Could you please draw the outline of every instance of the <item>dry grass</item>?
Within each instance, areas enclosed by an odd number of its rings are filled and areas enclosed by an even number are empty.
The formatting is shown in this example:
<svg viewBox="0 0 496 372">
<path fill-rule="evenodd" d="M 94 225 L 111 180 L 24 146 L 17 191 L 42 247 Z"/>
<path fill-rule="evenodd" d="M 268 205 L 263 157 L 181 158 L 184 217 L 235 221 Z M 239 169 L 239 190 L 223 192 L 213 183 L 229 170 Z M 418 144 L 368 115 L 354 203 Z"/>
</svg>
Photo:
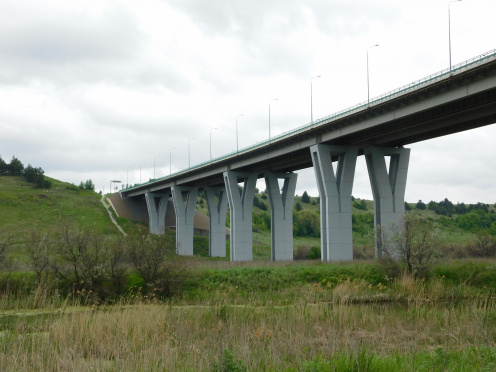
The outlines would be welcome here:
<svg viewBox="0 0 496 372">
<path fill-rule="evenodd" d="M 147 303 L 140 297 L 129 303 L 103 307 L 75 307 L 61 308 L 53 313 L 49 311 L 26 313 L 18 310 L 9 317 L 0 318 L 3 330 L 0 334 L 0 370 L 31 371 L 35 370 L 56 371 L 99 371 L 216 370 L 222 364 L 226 349 L 231 351 L 234 359 L 249 370 L 301 370 L 305 362 L 319 357 L 328 358 L 342 352 L 354 354 L 363 349 L 378 356 L 411 355 L 447 346 L 451 351 L 481 346 L 494 348 L 496 339 L 496 300 L 494 296 L 481 294 L 469 301 L 430 301 L 429 297 L 440 284 L 434 281 L 428 286 L 405 277 L 397 284 L 397 291 L 405 291 L 411 295 L 408 302 L 353 304 L 367 291 L 377 296 L 389 289 L 383 284 L 373 290 L 367 282 L 346 280 L 331 288 L 325 281 L 301 289 L 289 305 L 273 305 L 257 298 L 245 299 L 232 288 L 219 288 L 212 290 L 210 303 L 197 304 L 178 301 L 181 305 Z"/>
</svg>

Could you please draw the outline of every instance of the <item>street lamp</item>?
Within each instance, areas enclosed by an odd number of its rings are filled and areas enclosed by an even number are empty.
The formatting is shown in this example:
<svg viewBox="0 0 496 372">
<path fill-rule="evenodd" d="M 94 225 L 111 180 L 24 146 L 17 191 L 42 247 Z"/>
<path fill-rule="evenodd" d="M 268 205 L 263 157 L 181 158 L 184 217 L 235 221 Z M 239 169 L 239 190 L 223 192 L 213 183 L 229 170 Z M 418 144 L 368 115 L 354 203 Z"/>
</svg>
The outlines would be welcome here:
<svg viewBox="0 0 496 372">
<path fill-rule="evenodd" d="M 194 140 L 195 140 L 195 138 L 191 138 L 193 139 L 188 140 L 188 168 L 191 168 L 190 161 L 190 142 Z"/>
<path fill-rule="evenodd" d="M 110 193 L 108 194 L 112 194 L 112 183 L 121 183 L 121 181 L 119 180 L 110 180 Z"/>
<path fill-rule="evenodd" d="M 155 180 L 155 162 L 157 157 L 160 157 L 160 154 L 156 155 L 154 157 L 154 177 L 153 177 Z"/>
<path fill-rule="evenodd" d="M 373 48 L 374 47 L 378 47 L 379 45 L 380 44 L 375 44 L 377 45 L 369 46 L 367 49 L 367 82 L 368 100 L 368 105 L 370 104 L 370 100 L 369 85 L 369 59 L 368 57 L 369 53 L 369 49 Z"/>
<path fill-rule="evenodd" d="M 172 161 L 171 163 L 172 155 L 172 151 L 176 149 L 175 147 L 171 149 L 170 152 L 170 176 L 171 174 L 171 167 Z"/>
<path fill-rule="evenodd" d="M 211 128 L 210 131 L 210 160 L 212 160 L 212 132 L 213 130 L 217 130 L 218 129 L 216 126 L 215 128 Z"/>
<path fill-rule="evenodd" d="M 270 108 L 271 106 L 271 102 L 274 101 L 278 100 L 278 98 L 275 98 L 270 101 L 269 102 L 269 142 L 271 139 L 271 120 L 270 122 L 271 116 L 271 112 Z"/>
<path fill-rule="evenodd" d="M 452 69 L 451 56 L 451 40 L 450 21 L 450 7 L 451 3 L 456 2 L 463 1 L 461 0 L 453 0 L 449 2 L 448 7 L 448 17 L 449 35 L 449 63 L 450 71 L 450 73 Z"/>
<path fill-rule="evenodd" d="M 322 77 L 319 75 L 320 76 L 311 77 L 311 124 L 313 124 L 313 79 Z"/>
<path fill-rule="evenodd" d="M 237 152 L 239 152 L 239 148 L 238 135 L 238 118 L 243 116 L 246 114 L 242 114 L 236 117 L 236 136 L 237 148 Z"/>
<path fill-rule="evenodd" d="M 141 163 L 140 161 L 140 185 L 141 183 L 141 167 L 143 163 L 146 163 L 146 161 L 142 161 Z"/>
</svg>

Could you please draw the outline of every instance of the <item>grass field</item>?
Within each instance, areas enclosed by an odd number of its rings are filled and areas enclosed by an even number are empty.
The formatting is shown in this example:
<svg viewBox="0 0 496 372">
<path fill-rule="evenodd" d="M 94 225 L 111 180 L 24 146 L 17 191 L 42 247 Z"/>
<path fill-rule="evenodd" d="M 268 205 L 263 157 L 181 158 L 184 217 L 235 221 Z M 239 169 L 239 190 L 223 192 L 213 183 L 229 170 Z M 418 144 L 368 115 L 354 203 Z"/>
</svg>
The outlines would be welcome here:
<svg viewBox="0 0 496 372">
<path fill-rule="evenodd" d="M 18 301 L 14 308 L 15 297 L 1 299 L 3 309 L 0 319 L 0 370 L 11 371 L 51 370 L 72 371 L 280 371 L 490 371 L 496 369 L 496 302 L 494 278 L 496 266 L 493 260 L 470 264 L 462 262 L 438 267 L 430 279 L 423 281 L 406 276 L 394 282 L 378 282 L 380 276 L 373 263 L 336 265 L 309 263 L 277 264 L 265 263 L 260 267 L 238 264 L 233 267 L 225 262 L 208 263 L 197 260 L 191 263 L 190 278 L 181 295 L 163 301 L 143 296 L 139 290 L 111 305 L 81 306 L 82 298 L 47 298 L 44 308 L 30 309 L 27 301 Z"/>
<path fill-rule="evenodd" d="M 48 269 L 44 280 L 39 281 L 27 264 L 28 259 L 22 248 L 24 237 L 32 231 L 52 234 L 64 220 L 70 220 L 96 234 L 112 238 L 119 235 L 100 201 L 100 195 L 54 180 L 50 190 L 35 189 L 20 178 L 0 177 L 0 233 L 15 235 L 13 261 L 2 263 L 11 269 L 0 273 L 0 371 L 375 371 L 496 371 L 496 259 L 442 259 L 425 276 L 417 278 L 405 275 L 391 280 L 378 262 L 363 259 L 348 263 L 324 263 L 317 261 L 270 262 L 270 233 L 262 229 L 254 232 L 254 262 L 231 262 L 226 258 L 208 258 L 208 237 L 194 237 L 194 257 L 180 258 L 174 255 L 174 233 L 168 230 L 164 238 L 168 254 L 164 263 L 181 269 L 171 292 L 159 292 L 153 283 L 146 283 L 127 258 L 122 263 L 125 274 L 121 283 L 122 294 L 99 297 L 92 289 L 91 283 L 65 282 Z M 446 247 L 467 244 L 475 235 L 444 221 Z M 358 229 L 354 233 L 355 251 L 367 258 L 373 250 L 373 235 Z M 295 236 L 293 248 L 320 246 L 319 238 Z M 119 218 L 120 223 L 127 232 L 146 231 L 146 227 Z M 304 210 L 318 211 L 318 203 L 302 203 L 300 197 L 295 197 Z M 366 209 L 353 208 L 356 215 L 372 212 L 372 202 L 366 201 Z M 433 219 L 440 218 L 427 209 L 423 216 Z M 99 265 L 93 265 L 90 270 L 103 270 Z M 111 286 L 105 279 L 99 287 Z M 254 213 L 265 212 L 255 206 Z"/>
</svg>

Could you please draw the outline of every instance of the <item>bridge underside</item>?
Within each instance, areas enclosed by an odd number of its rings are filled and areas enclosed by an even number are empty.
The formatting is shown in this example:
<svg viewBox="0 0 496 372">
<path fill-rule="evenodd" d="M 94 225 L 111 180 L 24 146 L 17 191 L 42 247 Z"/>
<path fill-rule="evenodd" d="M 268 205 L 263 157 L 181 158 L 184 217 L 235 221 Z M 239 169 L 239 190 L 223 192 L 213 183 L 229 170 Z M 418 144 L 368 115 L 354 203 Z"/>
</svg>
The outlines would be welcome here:
<svg viewBox="0 0 496 372">
<path fill-rule="evenodd" d="M 221 188 L 229 197 L 231 224 L 235 230 L 231 238 L 232 257 L 251 260 L 252 254 L 248 251 L 251 244 L 251 205 L 253 201 L 252 190 L 247 187 L 249 194 L 238 196 L 235 184 L 243 180 L 266 177 L 272 173 L 287 178 L 295 171 L 313 166 L 321 168 L 316 172 L 321 198 L 326 204 L 321 211 L 321 223 L 323 235 L 322 257 L 327 260 L 340 259 L 350 259 L 350 239 L 341 240 L 330 237 L 329 232 L 351 228 L 347 203 L 348 194 L 341 189 L 342 177 L 353 180 L 352 167 L 342 166 L 342 156 L 352 150 L 355 155 L 365 155 L 374 197 L 376 227 L 397 223 L 404 212 L 404 194 L 409 155 L 409 150 L 403 146 L 496 123 L 496 52 L 488 61 L 437 77 L 433 80 L 406 88 L 400 92 L 350 110 L 343 114 L 334 116 L 257 146 L 153 182 L 122 191 L 123 197 L 137 197 L 147 193 L 165 192 L 179 186 L 200 189 L 211 187 Z M 286 226 L 289 210 L 281 205 L 278 209 L 278 222 L 274 226 Z M 384 156 L 391 156 L 390 169 L 386 169 Z M 278 241 L 277 232 L 272 231 L 273 243 Z M 349 252 L 345 254 L 335 254 L 335 247 L 341 245 L 339 252 Z M 335 173 L 331 165 L 336 161 L 338 165 Z M 277 190 L 273 187 L 273 198 L 278 198 Z M 284 200 L 292 200 L 292 195 L 284 195 Z M 287 257 L 286 252 L 280 251 L 280 257 Z M 376 254 L 380 255 L 380 247 L 376 247 Z"/>
</svg>

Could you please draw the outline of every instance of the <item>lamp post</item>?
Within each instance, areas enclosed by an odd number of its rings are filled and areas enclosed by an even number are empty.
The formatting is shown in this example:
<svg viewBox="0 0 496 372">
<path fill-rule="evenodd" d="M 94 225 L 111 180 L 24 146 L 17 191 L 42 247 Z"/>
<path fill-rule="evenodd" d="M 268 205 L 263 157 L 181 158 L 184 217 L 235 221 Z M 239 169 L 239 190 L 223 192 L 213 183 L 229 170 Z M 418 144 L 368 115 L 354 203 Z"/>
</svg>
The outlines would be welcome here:
<svg viewBox="0 0 496 372">
<path fill-rule="evenodd" d="M 172 160 L 171 162 L 172 156 L 172 151 L 176 149 L 175 147 L 171 149 L 170 152 L 170 176 L 171 174 L 171 168 Z"/>
<path fill-rule="evenodd" d="M 322 77 L 320 75 L 311 78 L 311 124 L 313 124 L 313 79 Z"/>
<path fill-rule="evenodd" d="M 188 168 L 191 168 L 190 159 L 190 142 L 194 140 L 195 140 L 195 138 L 191 138 L 193 139 L 188 140 Z"/>
<path fill-rule="evenodd" d="M 216 126 L 215 128 L 211 128 L 210 131 L 210 160 L 212 160 L 212 132 L 213 130 L 217 130 L 218 129 Z"/>
<path fill-rule="evenodd" d="M 156 155 L 154 157 L 154 177 L 153 177 L 155 180 L 155 168 L 156 158 L 161 156 L 160 155 L 160 154 Z"/>
<path fill-rule="evenodd" d="M 142 161 L 141 163 L 140 161 L 140 185 L 141 183 L 141 167 L 143 163 L 146 163 L 146 161 Z"/>
<path fill-rule="evenodd" d="M 269 102 L 269 141 L 271 141 L 271 119 L 270 121 L 271 117 L 271 102 L 274 101 L 278 100 L 278 98 L 275 98 L 270 101 Z"/>
<path fill-rule="evenodd" d="M 239 148 L 238 135 L 238 118 L 243 116 L 246 114 L 242 114 L 236 117 L 236 138 L 237 148 L 237 152 L 239 152 Z"/>
<path fill-rule="evenodd" d="M 373 48 L 374 47 L 378 47 L 379 45 L 380 44 L 375 44 L 377 45 L 369 46 L 367 49 L 367 84 L 368 98 L 368 102 L 367 100 L 368 105 L 370 104 L 370 100 L 369 85 L 369 59 L 368 57 L 369 53 L 369 49 Z"/>
<path fill-rule="evenodd" d="M 449 63 L 450 73 L 452 69 L 451 56 L 451 40 L 450 21 L 450 7 L 451 3 L 462 1 L 463 0 L 453 0 L 449 2 L 448 7 L 448 17 L 449 35 Z"/>
<path fill-rule="evenodd" d="M 110 180 L 110 193 L 108 194 L 112 194 L 112 183 L 121 183 L 121 181 L 119 180 Z"/>
</svg>

